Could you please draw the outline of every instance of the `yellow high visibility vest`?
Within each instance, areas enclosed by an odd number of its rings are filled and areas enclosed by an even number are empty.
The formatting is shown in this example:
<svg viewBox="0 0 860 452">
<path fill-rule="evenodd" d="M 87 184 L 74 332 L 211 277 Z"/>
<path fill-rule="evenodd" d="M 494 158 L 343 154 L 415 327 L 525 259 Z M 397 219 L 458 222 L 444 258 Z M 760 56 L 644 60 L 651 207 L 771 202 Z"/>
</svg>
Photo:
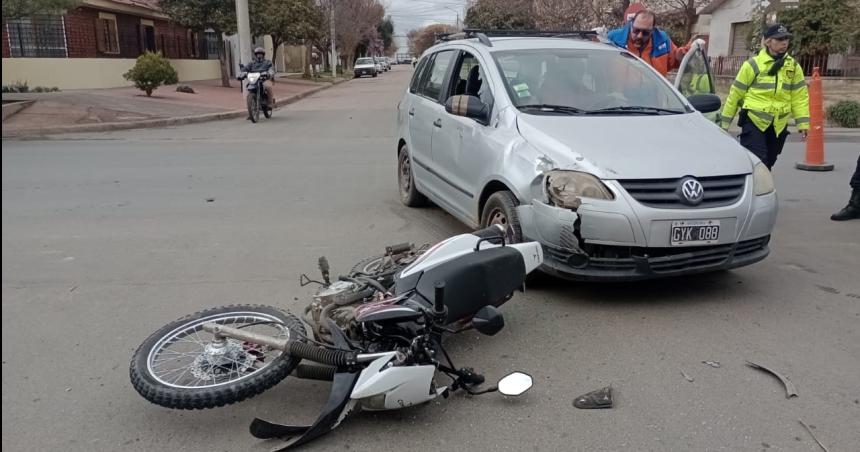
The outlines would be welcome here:
<svg viewBox="0 0 860 452">
<path fill-rule="evenodd" d="M 748 117 L 762 132 L 772 124 L 778 136 L 787 126 L 789 116 L 793 117 L 798 130 L 805 130 L 809 128 L 809 95 L 802 68 L 792 57 L 786 55 L 784 66 L 774 75 L 767 74 L 775 62 L 766 49 L 762 49 L 759 53 L 743 63 L 730 89 L 729 95 L 721 114 L 721 126 L 727 130 L 740 107 L 748 111 Z"/>
</svg>

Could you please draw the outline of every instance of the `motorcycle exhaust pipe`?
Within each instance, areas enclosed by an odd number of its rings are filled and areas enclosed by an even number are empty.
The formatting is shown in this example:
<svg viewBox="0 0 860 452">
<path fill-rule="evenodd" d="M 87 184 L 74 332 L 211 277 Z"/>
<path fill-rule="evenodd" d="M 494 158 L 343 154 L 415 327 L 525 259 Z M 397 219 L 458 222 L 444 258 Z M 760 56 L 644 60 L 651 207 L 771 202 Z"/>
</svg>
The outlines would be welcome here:
<svg viewBox="0 0 860 452">
<path fill-rule="evenodd" d="M 207 323 L 202 326 L 203 330 L 214 335 L 217 341 L 229 338 L 240 340 L 269 347 L 273 349 L 281 350 L 292 356 L 332 366 L 351 366 L 359 363 L 370 362 L 382 357 L 389 356 L 390 352 L 360 354 L 351 351 L 327 349 L 303 342 L 286 339 L 281 339 L 236 328 L 213 323 Z"/>
</svg>

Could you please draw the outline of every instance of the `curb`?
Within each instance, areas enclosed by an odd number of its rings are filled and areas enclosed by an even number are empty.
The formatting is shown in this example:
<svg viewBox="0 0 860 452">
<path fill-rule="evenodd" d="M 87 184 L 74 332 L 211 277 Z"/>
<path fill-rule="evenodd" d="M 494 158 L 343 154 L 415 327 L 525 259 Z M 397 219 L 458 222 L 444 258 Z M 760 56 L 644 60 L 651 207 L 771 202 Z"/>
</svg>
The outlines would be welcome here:
<svg viewBox="0 0 860 452">
<path fill-rule="evenodd" d="M 21 129 L 8 131 L 4 128 L 2 132 L 2 138 L 31 138 L 57 134 L 85 132 L 100 132 L 132 129 L 165 127 L 239 118 L 248 114 L 246 109 L 198 115 L 123 122 L 114 122 L 25 129 Z M 350 80 L 343 80 L 308 90 L 304 92 L 276 101 L 276 108 L 291 104 L 311 95 L 345 82 Z"/>
<path fill-rule="evenodd" d="M 5 104 L 2 105 L 2 120 L 4 121 L 8 118 L 16 114 L 32 105 L 36 101 L 30 100 L 19 100 L 21 101 L 16 101 Z"/>
</svg>

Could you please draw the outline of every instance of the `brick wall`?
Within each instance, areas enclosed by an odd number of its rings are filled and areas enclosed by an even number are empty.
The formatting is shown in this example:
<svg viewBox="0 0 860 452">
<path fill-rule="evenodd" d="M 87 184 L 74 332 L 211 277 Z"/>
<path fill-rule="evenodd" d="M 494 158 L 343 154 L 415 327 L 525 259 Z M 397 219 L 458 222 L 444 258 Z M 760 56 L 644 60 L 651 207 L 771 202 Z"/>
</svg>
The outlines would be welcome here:
<svg viewBox="0 0 860 452">
<path fill-rule="evenodd" d="M 10 58 L 10 50 L 6 24 L 4 22 L 2 25 L 2 58 Z"/>
<path fill-rule="evenodd" d="M 96 40 L 96 21 L 100 15 L 98 10 L 86 7 L 81 7 L 66 13 L 66 29 L 69 58 L 135 58 L 140 55 L 144 47 L 141 26 L 141 18 L 137 16 L 115 13 L 119 43 L 119 54 L 106 54 L 98 51 L 98 46 Z M 186 28 L 164 20 L 154 20 L 156 49 L 162 52 L 166 57 L 174 59 L 190 58 L 189 40 Z M 4 56 L 8 50 L 4 49 Z"/>
<path fill-rule="evenodd" d="M 90 8 L 77 8 L 66 13 L 65 17 L 66 39 L 69 58 L 94 58 L 102 56 L 97 52 L 96 32 L 96 20 L 98 17 L 98 11 Z"/>
</svg>

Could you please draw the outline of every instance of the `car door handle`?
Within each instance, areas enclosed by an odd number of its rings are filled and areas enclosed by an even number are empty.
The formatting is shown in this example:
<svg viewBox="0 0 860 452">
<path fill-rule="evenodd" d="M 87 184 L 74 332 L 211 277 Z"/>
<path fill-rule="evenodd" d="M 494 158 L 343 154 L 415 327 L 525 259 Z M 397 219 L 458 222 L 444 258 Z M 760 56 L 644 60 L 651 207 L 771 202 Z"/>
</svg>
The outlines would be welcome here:
<svg viewBox="0 0 860 452">
<path fill-rule="evenodd" d="M 408 114 L 410 117 L 414 117 L 415 114 L 414 111 L 415 110 L 414 107 L 412 109 L 411 107 L 408 113 Z"/>
<path fill-rule="evenodd" d="M 442 123 L 441 118 L 440 118 L 435 121 L 434 121 L 433 125 L 438 128 L 442 128 Z"/>
</svg>

